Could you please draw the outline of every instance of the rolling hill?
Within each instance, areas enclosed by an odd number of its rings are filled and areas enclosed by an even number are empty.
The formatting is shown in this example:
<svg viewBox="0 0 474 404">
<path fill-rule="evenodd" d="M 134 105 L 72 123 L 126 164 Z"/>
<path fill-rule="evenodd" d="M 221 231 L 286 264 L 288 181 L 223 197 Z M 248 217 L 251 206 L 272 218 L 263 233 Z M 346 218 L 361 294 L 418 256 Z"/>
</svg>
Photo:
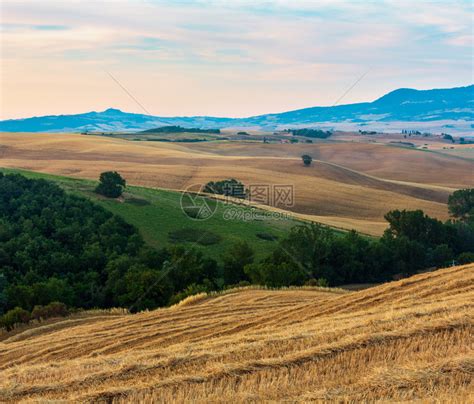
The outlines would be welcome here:
<svg viewBox="0 0 474 404">
<path fill-rule="evenodd" d="M 174 307 L 136 314 L 107 315 L 98 313 L 60 320 L 2 336 L 0 340 L 0 398 L 2 402 L 63 400 L 113 402 L 168 402 L 321 401 L 352 402 L 371 401 L 473 402 L 474 354 L 472 348 L 474 285 L 474 264 L 422 274 L 357 292 L 326 289 L 286 289 L 281 290 L 239 289 L 212 296 L 198 296 L 184 301 Z"/>
<path fill-rule="evenodd" d="M 472 133 L 472 126 L 474 122 L 474 85 L 464 87 L 429 90 L 399 89 L 391 92 L 372 102 L 309 108 L 280 113 L 268 114 L 245 118 L 221 118 L 205 116 L 191 117 L 163 117 L 124 112 L 111 108 L 101 112 L 91 112 L 74 115 L 57 115 L 0 121 L 0 131 L 9 132 L 43 132 L 120 131 L 131 132 L 145 130 L 168 125 L 178 125 L 184 127 L 209 128 L 256 128 L 269 130 L 291 126 L 326 126 L 332 128 L 353 129 L 374 127 L 380 130 L 421 129 L 419 130 L 453 131 L 457 133 Z"/>
<path fill-rule="evenodd" d="M 346 229 L 353 229 L 373 235 L 381 235 L 387 226 L 383 215 L 392 209 L 421 209 L 431 216 L 444 220 L 448 219 L 447 198 L 455 189 L 473 187 L 473 179 L 465 174 L 473 171 L 473 159 L 459 158 L 429 151 L 370 143 L 341 142 L 304 144 L 264 144 L 260 142 L 209 142 L 205 144 L 189 143 L 136 142 L 108 137 L 71 134 L 0 134 L 1 167 L 16 168 L 79 178 L 97 179 L 101 172 L 111 170 L 119 171 L 129 184 L 147 187 L 183 190 L 189 186 L 227 178 L 235 178 L 246 184 L 289 184 L 294 188 L 294 206 L 286 208 L 303 218 Z M 310 154 L 314 160 L 312 167 L 304 167 L 301 161 L 301 154 Z"/>
<path fill-rule="evenodd" d="M 247 241 L 252 244 L 257 259 L 265 257 L 269 251 L 276 247 L 278 241 L 286 237 L 291 228 L 302 222 L 290 217 L 266 217 L 264 221 L 259 216 L 263 211 L 252 211 L 250 207 L 238 207 L 249 217 L 245 221 L 238 218 L 230 218 L 225 216 L 225 205 L 216 203 L 216 210 L 212 217 L 206 220 L 191 220 L 182 210 L 180 206 L 181 194 L 175 191 L 129 186 L 123 196 L 118 200 L 104 198 L 94 192 L 97 182 L 26 171 L 0 168 L 0 172 L 9 173 L 19 173 L 29 178 L 42 179 L 52 181 L 68 192 L 89 199 L 120 217 L 137 228 L 147 244 L 156 248 L 160 248 L 178 243 L 191 247 L 220 262 L 224 253 L 238 241 Z"/>
</svg>

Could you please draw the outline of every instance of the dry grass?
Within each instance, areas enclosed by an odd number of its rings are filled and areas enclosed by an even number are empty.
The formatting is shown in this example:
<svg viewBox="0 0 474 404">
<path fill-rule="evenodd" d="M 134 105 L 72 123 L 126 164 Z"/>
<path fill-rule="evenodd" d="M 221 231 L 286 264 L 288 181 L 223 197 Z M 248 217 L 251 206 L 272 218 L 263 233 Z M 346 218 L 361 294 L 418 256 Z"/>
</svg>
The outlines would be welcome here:
<svg viewBox="0 0 474 404">
<path fill-rule="evenodd" d="M 41 331 L 20 333 L 0 343 L 0 401 L 50 400 L 149 402 L 338 401 L 406 401 L 473 402 L 474 358 L 472 348 L 472 326 L 474 294 L 474 264 L 420 275 L 357 292 L 331 292 L 318 290 L 292 289 L 274 291 L 254 289 L 236 290 L 210 297 L 198 298 L 173 308 L 71 324 L 66 327 L 42 327 Z"/>
<path fill-rule="evenodd" d="M 367 143 L 358 143 L 270 144 L 238 142 L 210 142 L 195 144 L 174 144 L 158 142 L 135 142 L 112 138 L 65 134 L 0 134 L 0 154 L 2 166 L 84 178 L 97 178 L 100 172 L 113 169 L 122 173 L 130 184 L 177 189 L 183 189 L 193 184 L 234 177 L 248 184 L 290 184 L 294 186 L 296 205 L 291 210 L 302 217 L 338 227 L 353 228 L 362 232 L 377 235 L 382 233 L 386 226 L 383 216 L 390 209 L 422 209 L 432 216 L 447 220 L 448 214 L 446 204 L 448 195 L 457 188 L 474 186 L 473 177 L 466 174 L 474 170 L 474 162 L 434 153 Z M 312 155 L 315 160 L 311 167 L 303 167 L 300 156 L 306 153 Z"/>
</svg>

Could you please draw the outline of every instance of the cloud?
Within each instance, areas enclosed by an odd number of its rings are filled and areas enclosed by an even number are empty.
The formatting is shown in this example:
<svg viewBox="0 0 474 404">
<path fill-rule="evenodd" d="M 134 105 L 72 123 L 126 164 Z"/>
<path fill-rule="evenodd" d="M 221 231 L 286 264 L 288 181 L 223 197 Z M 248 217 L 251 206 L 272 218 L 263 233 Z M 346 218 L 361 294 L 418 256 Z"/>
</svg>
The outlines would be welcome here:
<svg viewBox="0 0 474 404">
<path fill-rule="evenodd" d="M 64 25 L 34 25 L 32 28 L 36 30 L 43 31 L 63 31 L 69 29 L 69 27 Z"/>
<path fill-rule="evenodd" d="M 76 110 L 87 104 L 91 110 L 100 108 L 93 103 L 113 105 L 117 101 L 103 93 L 104 84 L 103 70 L 108 69 L 126 78 L 126 86 L 141 92 L 137 97 L 149 100 L 146 108 L 155 113 L 249 115 L 296 107 L 331 103 L 340 92 L 372 65 L 373 73 L 346 96 L 345 102 L 363 101 L 375 98 L 396 87 L 443 87 L 467 84 L 472 78 L 472 3 L 462 1 L 446 3 L 434 1 L 346 1 L 330 0 L 219 1 L 123 0 L 107 2 L 91 1 L 60 2 L 52 0 L 19 2 L 6 0 L 2 4 L 2 111 L 9 116 L 28 115 L 39 110 L 57 114 L 62 107 Z M 50 71 L 60 71 L 62 84 L 77 92 L 79 83 L 89 82 L 88 98 L 66 97 L 58 86 L 50 86 Z M 45 103 L 39 95 L 47 91 L 56 95 L 63 101 Z M 186 92 L 186 97 L 170 96 L 173 87 Z M 166 92 L 167 99 L 157 103 L 156 95 Z M 125 110 L 134 105 L 117 105 Z M 23 89 L 26 76 L 29 87 Z"/>
</svg>

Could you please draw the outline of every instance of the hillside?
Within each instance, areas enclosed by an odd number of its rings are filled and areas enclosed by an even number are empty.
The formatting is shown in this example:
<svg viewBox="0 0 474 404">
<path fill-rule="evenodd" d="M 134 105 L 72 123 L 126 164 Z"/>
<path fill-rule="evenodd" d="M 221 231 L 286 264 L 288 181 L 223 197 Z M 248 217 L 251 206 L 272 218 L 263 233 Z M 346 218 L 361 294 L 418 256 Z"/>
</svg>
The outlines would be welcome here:
<svg viewBox="0 0 474 404">
<path fill-rule="evenodd" d="M 1 167 L 16 168 L 79 178 L 97 179 L 102 171 L 117 170 L 132 185 L 180 190 L 192 185 L 234 177 L 246 184 L 281 184 L 293 186 L 295 204 L 287 208 L 304 218 L 346 229 L 353 229 L 373 235 L 381 235 L 387 224 L 383 216 L 391 209 L 421 209 L 431 216 L 444 220 L 448 218 L 446 202 L 449 194 L 458 188 L 471 188 L 474 180 L 466 174 L 473 170 L 473 160 L 427 151 L 370 143 L 341 142 L 304 144 L 264 144 L 260 142 L 209 142 L 205 144 L 189 143 L 136 142 L 106 137 L 71 134 L 0 134 Z M 301 154 L 309 154 L 315 159 L 311 167 L 304 167 L 301 161 Z"/>
<path fill-rule="evenodd" d="M 90 112 L 72 115 L 56 115 L 0 121 L 0 131 L 11 132 L 40 132 L 121 131 L 130 132 L 150 129 L 162 126 L 176 125 L 199 128 L 226 128 L 230 127 L 249 128 L 264 128 L 269 130 L 291 126 L 318 126 L 326 124 L 330 127 L 352 129 L 375 127 L 383 130 L 418 129 L 422 131 L 443 131 L 447 130 L 465 134 L 472 133 L 472 124 L 474 120 L 474 111 L 472 104 L 474 97 L 474 85 L 448 89 L 423 90 L 405 89 L 395 90 L 372 102 L 305 108 L 287 112 L 267 114 L 243 118 L 223 118 L 206 116 L 186 117 L 164 117 L 125 112 L 112 108 L 99 112 Z"/>
<path fill-rule="evenodd" d="M 474 265 L 440 270 L 357 292 L 293 289 L 276 291 L 247 289 L 193 301 L 171 308 L 131 315 L 108 316 L 100 315 L 67 320 L 27 330 L 3 339 L 0 343 L 0 401 L 37 400 L 62 400 L 124 402 L 136 401 L 157 402 L 223 402 L 251 400 L 343 401 L 382 400 L 396 401 L 415 400 L 450 402 L 473 402 L 474 357 L 471 345 L 474 292 Z"/>
<path fill-rule="evenodd" d="M 20 173 L 28 178 L 45 179 L 52 181 L 68 192 L 79 195 L 91 200 L 111 212 L 123 218 L 126 222 L 135 226 L 148 245 L 158 248 L 178 243 L 183 244 L 201 251 L 207 256 L 220 261 L 224 253 L 236 242 L 245 240 L 251 243 L 257 258 L 262 258 L 277 245 L 278 241 L 284 238 L 292 227 L 302 223 L 301 221 L 288 217 L 273 218 L 269 217 L 262 220 L 247 207 L 238 208 L 250 217 L 245 221 L 238 218 L 228 218 L 223 215 L 225 207 L 221 204 L 217 204 L 215 214 L 206 221 L 192 220 L 181 211 L 180 202 L 181 194 L 175 191 L 129 186 L 121 199 L 117 200 L 104 198 L 93 191 L 98 182 L 20 170 L 12 170 L 0 168 L 0 172 L 9 173 Z M 262 238 L 262 234 L 274 239 Z"/>
</svg>

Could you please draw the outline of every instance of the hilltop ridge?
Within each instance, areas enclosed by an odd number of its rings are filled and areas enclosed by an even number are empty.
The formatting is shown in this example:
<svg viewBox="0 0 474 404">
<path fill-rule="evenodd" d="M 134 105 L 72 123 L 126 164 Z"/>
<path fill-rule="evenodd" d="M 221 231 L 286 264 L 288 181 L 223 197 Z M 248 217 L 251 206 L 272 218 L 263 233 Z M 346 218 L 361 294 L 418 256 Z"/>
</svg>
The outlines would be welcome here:
<svg viewBox="0 0 474 404">
<path fill-rule="evenodd" d="M 0 131 L 9 132 L 70 132 L 93 131 L 122 131 L 129 132 L 145 130 L 163 126 L 177 126 L 212 129 L 235 127 L 271 130 L 285 128 L 289 126 L 321 126 L 354 130 L 360 127 L 376 127 L 394 130 L 412 123 L 418 123 L 417 128 L 428 130 L 434 126 L 437 130 L 448 130 L 456 132 L 471 132 L 474 121 L 474 84 L 463 87 L 427 90 L 403 89 L 395 90 L 371 102 L 340 105 L 312 107 L 285 112 L 267 114 L 242 118 L 231 118 L 204 116 L 182 117 L 166 117 L 124 112 L 114 108 L 109 108 L 104 111 L 70 115 L 55 115 L 0 121 Z"/>
</svg>

